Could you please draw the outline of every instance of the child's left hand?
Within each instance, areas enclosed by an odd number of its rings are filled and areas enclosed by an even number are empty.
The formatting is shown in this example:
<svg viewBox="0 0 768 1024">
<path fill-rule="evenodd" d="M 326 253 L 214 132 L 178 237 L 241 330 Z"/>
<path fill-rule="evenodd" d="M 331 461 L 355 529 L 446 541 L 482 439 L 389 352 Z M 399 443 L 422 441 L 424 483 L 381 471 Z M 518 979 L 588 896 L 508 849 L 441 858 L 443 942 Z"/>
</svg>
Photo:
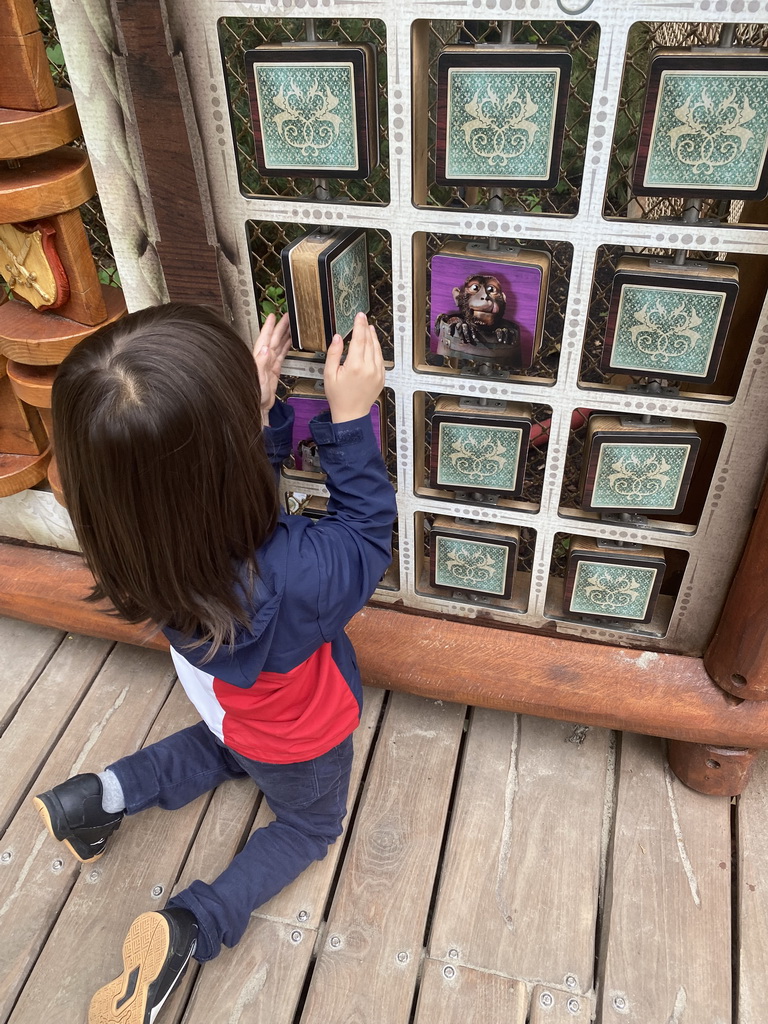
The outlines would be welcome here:
<svg viewBox="0 0 768 1024">
<path fill-rule="evenodd" d="M 263 424 L 268 422 L 269 412 L 274 404 L 276 390 L 279 379 L 283 361 L 291 345 L 289 319 L 286 314 L 277 322 L 274 314 L 269 314 L 254 345 L 254 357 L 257 369 L 261 392 L 261 407 Z"/>
</svg>

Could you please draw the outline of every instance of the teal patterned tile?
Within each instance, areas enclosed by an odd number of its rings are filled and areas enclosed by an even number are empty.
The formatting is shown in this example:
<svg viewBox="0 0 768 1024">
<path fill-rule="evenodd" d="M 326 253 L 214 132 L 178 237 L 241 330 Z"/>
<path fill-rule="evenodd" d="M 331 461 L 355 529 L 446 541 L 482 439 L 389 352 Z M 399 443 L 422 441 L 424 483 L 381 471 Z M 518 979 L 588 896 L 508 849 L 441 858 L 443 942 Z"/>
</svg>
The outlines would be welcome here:
<svg viewBox="0 0 768 1024">
<path fill-rule="evenodd" d="M 641 620 L 645 619 L 658 571 L 656 568 L 605 563 L 594 561 L 578 560 L 569 609 L 572 613 L 598 615 L 608 618 L 623 618 Z"/>
<path fill-rule="evenodd" d="M 436 585 L 471 590 L 494 595 L 503 595 L 505 591 L 510 550 L 507 545 L 438 535 L 436 539 L 434 566 L 434 581 Z"/>
<path fill-rule="evenodd" d="M 723 291 L 691 290 L 624 284 L 622 288 L 610 361 L 612 367 L 651 373 L 657 372 L 673 378 L 676 373 L 701 377 L 706 377 L 717 336 L 726 296 Z"/>
<path fill-rule="evenodd" d="M 265 167 L 279 169 L 321 168 L 331 172 L 355 171 L 359 165 L 353 64 L 349 62 L 308 64 L 289 63 L 260 63 L 256 61 L 253 66 Z"/>
<path fill-rule="evenodd" d="M 481 68 L 449 69 L 446 136 L 446 174 L 450 178 L 484 179 L 548 179 L 550 171 L 561 71 L 557 67 L 537 69 L 507 69 Z"/>
<path fill-rule="evenodd" d="M 589 504 L 594 508 L 624 508 L 642 511 L 671 510 L 676 507 L 691 451 L 690 444 L 615 443 L 607 442 L 600 446 L 593 489 Z"/>
<path fill-rule="evenodd" d="M 370 304 L 368 269 L 368 258 L 366 237 L 363 233 L 341 253 L 330 261 L 331 290 L 335 328 L 342 337 L 346 337 L 352 329 L 356 312 L 368 312 Z"/>
<path fill-rule="evenodd" d="M 516 427 L 486 426 L 479 424 L 441 422 L 439 426 L 437 480 L 438 486 L 473 489 L 484 488 L 502 491 L 514 491 L 517 480 L 523 429 Z"/>
<path fill-rule="evenodd" d="M 702 187 L 706 193 L 736 189 L 757 189 L 768 149 L 768 74 L 734 70 L 701 72 L 667 70 L 662 72 L 643 185 L 647 188 L 657 187 L 666 189 Z"/>
</svg>

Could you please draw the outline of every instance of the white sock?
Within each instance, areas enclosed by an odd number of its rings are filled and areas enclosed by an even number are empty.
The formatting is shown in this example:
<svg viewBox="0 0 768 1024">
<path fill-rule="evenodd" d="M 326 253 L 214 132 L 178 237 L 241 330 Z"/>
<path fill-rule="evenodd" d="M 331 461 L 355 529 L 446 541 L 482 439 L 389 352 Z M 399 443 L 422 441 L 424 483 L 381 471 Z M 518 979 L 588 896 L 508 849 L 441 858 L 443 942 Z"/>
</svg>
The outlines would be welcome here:
<svg viewBox="0 0 768 1024">
<path fill-rule="evenodd" d="M 102 807 L 105 812 L 110 813 L 115 813 L 125 810 L 126 805 L 122 788 L 117 776 L 110 770 L 108 769 L 98 774 L 102 787 Z"/>
</svg>

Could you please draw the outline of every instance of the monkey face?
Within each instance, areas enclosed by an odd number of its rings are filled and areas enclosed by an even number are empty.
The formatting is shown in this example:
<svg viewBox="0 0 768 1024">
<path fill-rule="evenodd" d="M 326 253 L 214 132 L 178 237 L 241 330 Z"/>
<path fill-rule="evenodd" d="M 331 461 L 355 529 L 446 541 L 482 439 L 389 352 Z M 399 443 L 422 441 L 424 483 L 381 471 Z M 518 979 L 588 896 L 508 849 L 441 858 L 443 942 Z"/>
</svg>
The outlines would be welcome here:
<svg viewBox="0 0 768 1024">
<path fill-rule="evenodd" d="M 504 318 L 506 306 L 506 298 L 499 281 L 496 277 L 488 275 L 476 275 L 467 279 L 462 288 L 453 289 L 453 296 L 461 314 L 464 319 L 492 326 Z"/>
</svg>

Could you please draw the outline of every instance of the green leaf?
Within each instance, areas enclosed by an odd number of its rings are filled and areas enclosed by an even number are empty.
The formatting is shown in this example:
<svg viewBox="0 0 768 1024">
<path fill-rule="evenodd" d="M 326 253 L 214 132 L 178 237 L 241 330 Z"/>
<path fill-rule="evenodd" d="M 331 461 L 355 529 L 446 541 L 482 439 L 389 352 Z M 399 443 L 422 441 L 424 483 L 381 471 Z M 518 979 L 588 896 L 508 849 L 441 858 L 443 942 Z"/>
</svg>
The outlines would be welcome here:
<svg viewBox="0 0 768 1024">
<path fill-rule="evenodd" d="M 60 66 L 64 64 L 64 57 L 62 48 L 60 44 L 56 42 L 56 44 L 46 47 L 46 54 L 50 63 Z"/>
</svg>

